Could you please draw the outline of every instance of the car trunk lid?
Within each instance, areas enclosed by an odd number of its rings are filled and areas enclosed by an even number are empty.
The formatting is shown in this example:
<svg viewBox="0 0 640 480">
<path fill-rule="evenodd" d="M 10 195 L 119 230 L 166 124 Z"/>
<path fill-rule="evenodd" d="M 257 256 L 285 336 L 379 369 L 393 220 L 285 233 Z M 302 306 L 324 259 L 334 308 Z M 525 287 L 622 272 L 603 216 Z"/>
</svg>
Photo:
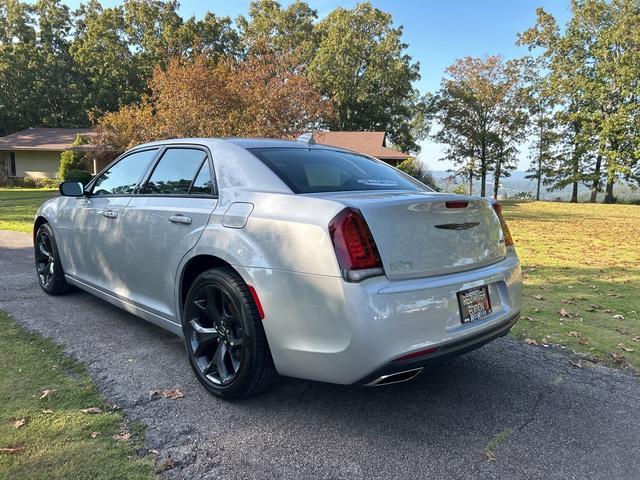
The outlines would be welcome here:
<svg viewBox="0 0 640 480">
<path fill-rule="evenodd" d="M 380 254 L 387 278 L 397 280 L 440 275 L 473 269 L 496 262 L 506 255 L 504 237 L 499 220 L 490 203 L 485 199 L 427 192 L 361 192 L 324 194 L 347 206 L 357 208 L 361 211 L 369 227 Z"/>
</svg>

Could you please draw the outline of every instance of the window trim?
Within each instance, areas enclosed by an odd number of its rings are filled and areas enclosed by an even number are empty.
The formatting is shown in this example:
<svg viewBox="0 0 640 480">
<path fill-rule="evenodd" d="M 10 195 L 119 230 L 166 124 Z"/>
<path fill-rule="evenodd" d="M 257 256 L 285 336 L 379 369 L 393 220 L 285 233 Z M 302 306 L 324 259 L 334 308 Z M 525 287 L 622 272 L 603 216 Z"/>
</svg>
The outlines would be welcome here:
<svg viewBox="0 0 640 480">
<path fill-rule="evenodd" d="M 163 144 L 150 145 L 142 147 L 136 147 L 123 153 L 117 157 L 100 171 L 89 183 L 85 190 L 87 195 L 92 196 L 94 184 L 101 175 L 118 162 L 131 154 L 151 150 L 157 150 L 156 155 L 152 158 L 137 184 L 133 193 L 127 194 L 111 194 L 99 195 L 99 197 L 106 197 L 110 198 L 119 197 L 150 197 L 195 198 L 218 199 L 218 190 L 216 173 L 210 149 L 206 145 L 186 143 L 161 143 Z M 213 184 L 213 194 L 140 194 L 140 190 L 145 188 L 150 176 L 159 160 L 168 148 L 186 148 L 203 150 L 206 154 L 206 160 L 208 160 Z"/>
<path fill-rule="evenodd" d="M 163 149 L 158 146 L 149 146 L 151 147 L 137 148 L 126 152 L 117 157 L 104 168 L 90 181 L 85 190 L 86 194 L 89 196 L 114 198 L 115 197 L 131 197 L 136 195 L 139 188 L 141 179 L 143 179 L 147 173 L 150 165 L 154 164 L 157 158 L 158 153 Z M 94 195 L 93 189 L 97 180 L 107 171 L 121 161 L 134 154 L 154 150 L 157 152 L 151 159 L 136 183 L 133 193 L 126 193 L 108 194 Z"/>
<path fill-rule="evenodd" d="M 152 164 L 143 177 L 137 186 L 135 196 L 152 198 L 153 197 L 188 198 L 218 198 L 218 194 L 215 171 L 213 165 L 210 152 L 208 148 L 204 146 L 193 144 L 165 144 L 159 155 L 154 158 Z M 200 150 L 205 153 L 205 159 L 200 165 L 192 181 L 193 182 L 197 176 L 205 162 L 208 162 L 212 183 L 212 187 L 213 193 L 209 194 L 188 194 L 150 193 L 143 193 L 146 188 L 151 177 L 157 166 L 168 149 L 177 149 Z"/>
</svg>

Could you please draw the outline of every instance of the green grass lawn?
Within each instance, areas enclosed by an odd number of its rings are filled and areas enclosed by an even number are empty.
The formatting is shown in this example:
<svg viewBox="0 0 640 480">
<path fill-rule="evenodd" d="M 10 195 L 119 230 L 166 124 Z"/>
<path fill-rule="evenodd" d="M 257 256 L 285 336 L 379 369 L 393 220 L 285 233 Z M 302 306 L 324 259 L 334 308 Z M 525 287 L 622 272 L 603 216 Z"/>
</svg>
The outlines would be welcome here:
<svg viewBox="0 0 640 480">
<path fill-rule="evenodd" d="M 134 452 L 141 440 L 141 429 L 125 425 L 122 413 L 114 410 L 101 397 L 82 366 L 63 354 L 61 349 L 48 340 L 19 328 L 7 315 L 0 312 L 0 413 L 0 479 L 66 479 L 155 479 L 153 460 L 149 457 L 141 458 Z M 114 435 L 134 431 L 133 437 L 126 441 L 114 440 Z M 90 414 L 81 410 L 97 406 L 104 413 Z M 49 398 L 40 398 L 45 390 L 55 391 Z M 24 419 L 24 425 L 17 428 L 14 423 Z M 13 453 L 4 449 L 16 449 Z"/>
<path fill-rule="evenodd" d="M 522 319 L 513 329 L 514 335 L 541 343 L 564 345 L 572 350 L 591 354 L 594 359 L 611 365 L 640 367 L 640 206 L 627 205 L 577 204 L 538 202 L 524 203 L 505 202 L 504 210 L 522 262 L 525 286 L 525 306 Z"/>
<path fill-rule="evenodd" d="M 34 189 L 12 188 L 0 188 L 0 229 L 27 232 L 31 232 L 33 227 L 34 214 L 41 203 L 58 193 L 56 189 Z"/>
</svg>

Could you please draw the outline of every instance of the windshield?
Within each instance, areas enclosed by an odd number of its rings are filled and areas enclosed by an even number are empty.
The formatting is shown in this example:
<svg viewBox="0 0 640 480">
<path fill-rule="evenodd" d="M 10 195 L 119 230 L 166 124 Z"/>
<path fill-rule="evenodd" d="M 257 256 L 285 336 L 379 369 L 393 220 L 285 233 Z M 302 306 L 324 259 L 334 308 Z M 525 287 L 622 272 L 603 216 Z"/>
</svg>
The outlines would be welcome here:
<svg viewBox="0 0 640 480">
<path fill-rule="evenodd" d="M 249 150 L 264 163 L 282 180 L 289 186 L 294 193 L 309 193 L 372 190 L 405 190 L 418 191 L 426 189 L 389 166 L 385 164 L 357 154 L 328 149 L 274 148 L 255 148 Z"/>
</svg>

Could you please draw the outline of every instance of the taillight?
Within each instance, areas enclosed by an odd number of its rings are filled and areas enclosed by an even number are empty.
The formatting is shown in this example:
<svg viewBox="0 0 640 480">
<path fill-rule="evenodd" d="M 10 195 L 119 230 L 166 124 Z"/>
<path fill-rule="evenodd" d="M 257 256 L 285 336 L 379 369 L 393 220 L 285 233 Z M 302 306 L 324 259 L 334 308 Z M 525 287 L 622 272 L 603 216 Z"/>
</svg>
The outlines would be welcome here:
<svg viewBox="0 0 640 480">
<path fill-rule="evenodd" d="M 514 242 L 512 237 L 508 226 L 504 218 L 502 210 L 502 206 L 497 202 L 493 202 L 493 207 L 497 215 L 501 225 L 504 235 L 505 242 L 505 246 L 509 247 L 510 246 L 514 246 Z"/>
<path fill-rule="evenodd" d="M 332 219 L 329 225 L 329 231 L 340 267 L 344 278 L 349 281 L 358 281 L 371 276 L 380 275 L 384 273 L 383 267 L 378 250 L 368 227 L 360 211 L 353 208 L 345 208 Z"/>
</svg>

